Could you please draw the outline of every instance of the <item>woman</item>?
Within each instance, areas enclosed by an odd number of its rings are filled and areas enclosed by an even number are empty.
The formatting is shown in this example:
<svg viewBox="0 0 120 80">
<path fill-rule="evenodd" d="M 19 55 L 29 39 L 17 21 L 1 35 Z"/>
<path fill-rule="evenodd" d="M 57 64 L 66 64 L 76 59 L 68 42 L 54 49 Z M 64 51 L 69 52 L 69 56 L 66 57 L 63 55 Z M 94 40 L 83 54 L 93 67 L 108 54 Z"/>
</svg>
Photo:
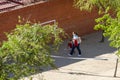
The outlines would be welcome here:
<svg viewBox="0 0 120 80">
<path fill-rule="evenodd" d="M 78 37 L 78 34 L 74 32 L 72 33 L 73 37 L 72 42 L 73 40 L 73 46 L 69 55 L 70 56 L 72 56 L 75 49 L 76 47 L 79 53 L 78 56 L 81 56 L 81 51 L 80 47 L 81 39 L 82 38 Z"/>
</svg>

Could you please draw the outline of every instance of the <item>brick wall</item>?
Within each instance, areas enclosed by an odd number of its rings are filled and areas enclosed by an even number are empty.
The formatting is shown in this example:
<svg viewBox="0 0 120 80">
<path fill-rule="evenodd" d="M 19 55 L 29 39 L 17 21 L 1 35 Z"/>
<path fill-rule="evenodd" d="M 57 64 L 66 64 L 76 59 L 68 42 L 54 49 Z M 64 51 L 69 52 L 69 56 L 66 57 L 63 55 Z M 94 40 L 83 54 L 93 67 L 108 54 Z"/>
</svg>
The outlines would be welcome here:
<svg viewBox="0 0 120 80">
<path fill-rule="evenodd" d="M 4 32 L 9 32 L 14 29 L 16 24 L 17 24 L 18 18 L 18 16 L 20 16 L 26 19 L 24 20 L 28 20 L 27 19 L 33 22 L 38 22 L 36 21 L 43 22 L 55 19 L 58 22 L 59 26 L 60 27 L 64 29 L 68 34 L 72 34 L 70 33 L 74 31 L 76 32 L 80 35 L 84 35 L 94 32 L 93 28 L 95 24 L 95 23 L 94 19 L 98 17 L 97 13 L 94 9 L 91 13 L 89 13 L 85 11 L 80 11 L 79 9 L 75 9 L 73 6 L 73 0 L 52 0 L 48 2 L 47 2 L 34 5 L 29 6 L 22 8 L 7 12 L 3 13 L 0 13 L 0 40 L 5 40 L 6 38 Z"/>
</svg>

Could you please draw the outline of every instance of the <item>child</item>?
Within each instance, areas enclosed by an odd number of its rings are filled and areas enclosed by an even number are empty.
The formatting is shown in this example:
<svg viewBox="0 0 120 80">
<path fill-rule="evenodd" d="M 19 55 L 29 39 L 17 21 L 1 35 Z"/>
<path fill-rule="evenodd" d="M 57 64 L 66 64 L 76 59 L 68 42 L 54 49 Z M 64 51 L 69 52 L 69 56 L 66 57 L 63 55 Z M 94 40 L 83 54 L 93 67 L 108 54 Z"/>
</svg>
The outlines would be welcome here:
<svg viewBox="0 0 120 80">
<path fill-rule="evenodd" d="M 71 40 L 70 39 L 67 45 L 67 49 L 64 49 L 70 51 L 71 51 L 73 46 L 73 41 Z M 76 51 L 72 52 L 75 53 L 75 52 Z"/>
<path fill-rule="evenodd" d="M 71 50 L 73 45 L 72 39 L 71 41 L 70 39 L 67 46 L 68 47 L 66 48 Z"/>
</svg>

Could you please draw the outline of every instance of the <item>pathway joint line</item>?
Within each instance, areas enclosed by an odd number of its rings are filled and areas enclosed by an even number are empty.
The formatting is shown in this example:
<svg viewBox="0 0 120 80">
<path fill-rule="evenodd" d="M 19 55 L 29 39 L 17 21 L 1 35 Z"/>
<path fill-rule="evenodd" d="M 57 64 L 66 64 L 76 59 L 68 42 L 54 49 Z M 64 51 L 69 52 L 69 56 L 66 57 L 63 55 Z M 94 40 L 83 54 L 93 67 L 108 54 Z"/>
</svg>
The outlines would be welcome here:
<svg viewBox="0 0 120 80">
<path fill-rule="evenodd" d="M 89 59 L 98 60 L 109 60 L 105 58 L 87 58 L 75 57 L 67 57 L 59 56 L 51 55 L 51 57 L 55 58 L 59 58 L 70 59 L 83 60 Z"/>
</svg>

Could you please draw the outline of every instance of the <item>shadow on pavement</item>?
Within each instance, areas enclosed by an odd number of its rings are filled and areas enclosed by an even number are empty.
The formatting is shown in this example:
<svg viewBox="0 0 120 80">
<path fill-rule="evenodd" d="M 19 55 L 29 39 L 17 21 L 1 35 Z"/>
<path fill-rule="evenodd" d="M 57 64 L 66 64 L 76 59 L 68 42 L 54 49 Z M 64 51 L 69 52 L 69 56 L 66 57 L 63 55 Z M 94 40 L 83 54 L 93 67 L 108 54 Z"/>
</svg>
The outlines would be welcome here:
<svg viewBox="0 0 120 80">
<path fill-rule="evenodd" d="M 115 52 L 116 50 L 116 49 L 109 46 L 109 42 L 108 42 L 107 38 L 105 38 L 105 42 L 103 43 L 101 43 L 99 42 L 101 38 L 101 32 L 98 32 L 90 34 L 82 37 L 85 39 L 83 40 L 80 46 L 81 47 L 82 55 L 80 58 L 94 58 L 100 55 L 105 54 L 111 54 Z M 55 59 L 55 63 L 58 68 L 61 67 L 74 63 L 79 61 L 83 61 L 82 60 L 72 59 L 58 58 L 53 58 Z M 69 51 L 63 50 L 66 48 L 68 40 L 65 40 L 64 42 L 60 47 L 59 51 L 56 53 L 52 53 L 52 55 L 67 57 L 69 57 L 68 55 Z M 75 51 L 76 53 L 71 57 L 75 57 L 79 58 L 78 57 L 77 51 Z"/>
<path fill-rule="evenodd" d="M 81 47 L 82 55 L 81 57 L 78 57 L 77 51 L 75 51 L 76 53 L 71 57 L 77 58 L 94 58 L 103 54 L 113 54 L 116 50 L 116 49 L 109 46 L 109 42 L 108 42 L 107 38 L 105 38 L 105 42 L 103 43 L 101 43 L 99 42 L 101 38 L 101 32 L 98 32 L 94 33 L 84 36 L 81 37 L 84 38 L 84 39 L 81 44 L 80 47 Z M 80 61 L 84 61 L 84 59 L 83 60 L 81 59 L 75 59 L 59 58 L 53 58 L 55 61 L 55 63 L 54 63 L 56 66 L 58 68 L 66 66 Z M 69 57 L 71 56 L 68 56 L 69 51 L 64 50 L 67 46 L 67 44 L 68 40 L 65 40 L 61 46 L 60 47 L 60 48 L 57 53 L 53 52 L 52 55 L 64 57 Z M 46 71 L 53 69 L 50 67 L 44 67 L 43 70 L 43 72 Z M 88 75 L 92 75 L 92 74 L 85 74 Z M 94 75 L 94 73 L 93 76 L 97 76 L 96 74 Z M 73 73 L 76 74 L 78 73 Z M 79 72 L 78 74 L 80 74 Z"/>
<path fill-rule="evenodd" d="M 92 76 L 103 77 L 116 78 L 120 78 L 120 77 L 116 77 L 118 76 L 115 77 L 106 75 L 97 74 L 91 73 L 86 72 L 88 73 L 82 72 L 83 73 L 77 72 L 61 72 L 59 73 L 64 73 L 77 75 L 81 75 Z"/>
</svg>

